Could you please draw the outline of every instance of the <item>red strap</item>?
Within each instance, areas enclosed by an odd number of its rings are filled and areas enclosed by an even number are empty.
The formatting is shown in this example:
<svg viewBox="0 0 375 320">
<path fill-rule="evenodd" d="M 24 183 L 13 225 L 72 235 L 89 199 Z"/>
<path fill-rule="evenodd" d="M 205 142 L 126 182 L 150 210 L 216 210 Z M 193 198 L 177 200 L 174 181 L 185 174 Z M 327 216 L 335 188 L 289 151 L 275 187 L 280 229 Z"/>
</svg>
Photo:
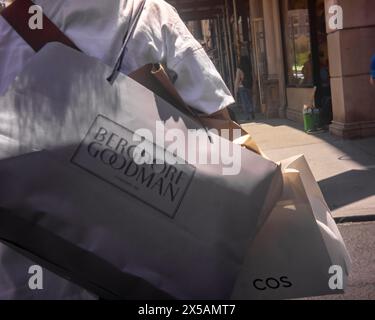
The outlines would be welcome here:
<svg viewBox="0 0 375 320">
<path fill-rule="evenodd" d="M 32 30 L 29 26 L 29 20 L 32 15 L 29 12 L 29 8 L 35 4 L 30 0 L 17 0 L 0 13 L 4 18 L 25 41 L 37 52 L 49 42 L 59 42 L 80 51 L 76 45 L 46 16 L 43 13 L 43 28 Z"/>
</svg>

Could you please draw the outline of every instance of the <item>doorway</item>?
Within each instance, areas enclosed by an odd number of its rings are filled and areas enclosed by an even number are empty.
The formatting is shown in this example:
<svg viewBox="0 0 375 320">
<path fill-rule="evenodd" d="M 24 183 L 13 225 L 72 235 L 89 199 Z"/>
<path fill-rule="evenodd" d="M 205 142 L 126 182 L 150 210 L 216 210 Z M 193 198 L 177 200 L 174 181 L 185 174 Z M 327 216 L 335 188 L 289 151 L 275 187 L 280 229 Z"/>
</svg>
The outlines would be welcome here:
<svg viewBox="0 0 375 320">
<path fill-rule="evenodd" d="M 320 109 L 321 119 L 321 125 L 324 127 L 328 127 L 331 123 L 333 118 L 332 109 L 332 100 L 330 80 L 329 67 L 328 44 L 326 28 L 325 5 L 323 0 L 312 0 L 309 5 L 310 7 L 310 22 L 312 27 L 311 29 L 312 49 L 314 84 L 317 88 L 315 96 L 315 105 Z"/>
</svg>

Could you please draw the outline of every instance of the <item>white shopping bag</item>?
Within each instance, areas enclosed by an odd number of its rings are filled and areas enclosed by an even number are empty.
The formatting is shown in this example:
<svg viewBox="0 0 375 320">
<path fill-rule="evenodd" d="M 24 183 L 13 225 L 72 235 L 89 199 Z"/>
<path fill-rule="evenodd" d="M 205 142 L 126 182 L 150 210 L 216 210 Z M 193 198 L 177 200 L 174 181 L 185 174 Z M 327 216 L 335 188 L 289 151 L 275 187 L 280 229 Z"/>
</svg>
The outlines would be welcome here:
<svg viewBox="0 0 375 320">
<path fill-rule="evenodd" d="M 0 278 L 0 300 L 58 300 L 62 299 L 67 300 L 95 300 L 98 298 L 78 286 L 58 276 L 47 269 L 40 266 L 31 260 L 4 244 L 0 243 L 0 263 L 1 267 Z"/>
<path fill-rule="evenodd" d="M 0 239 L 9 242 L 43 261 L 54 270 L 94 292 L 104 293 L 109 298 L 143 298 L 154 297 L 155 287 L 170 296 L 178 298 L 195 298 L 224 299 L 230 297 L 247 248 L 276 202 L 282 187 L 280 168 L 274 163 L 217 136 L 212 136 L 214 142 L 229 143 L 233 151 L 241 154 L 238 175 L 223 175 L 224 164 L 191 163 L 189 159 L 183 157 L 183 163 L 174 166 L 158 165 L 136 165 L 130 149 L 134 150 L 134 136 L 150 144 L 155 155 L 176 156 L 165 149 L 174 142 L 168 141 L 164 147 L 157 141 L 150 141 L 162 131 L 177 129 L 184 133 L 184 146 L 188 150 L 188 129 L 200 129 L 200 125 L 128 77 L 119 74 L 113 86 L 105 79 L 113 70 L 97 60 L 59 44 L 49 44 L 37 53 L 0 101 L 0 135 L 4 137 L 0 150 Z M 208 134 L 196 154 L 220 159 L 220 149 L 212 148 Z M 138 129 L 147 129 L 151 136 L 135 134 Z"/>
<path fill-rule="evenodd" d="M 342 293 L 347 281 L 350 265 L 350 259 L 346 247 L 330 211 L 305 159 L 303 156 L 298 156 L 282 161 L 284 183 L 284 189 L 282 198 L 276 206 L 248 252 L 241 274 L 237 282 L 233 295 L 233 299 L 285 299 L 337 294 Z"/>
</svg>

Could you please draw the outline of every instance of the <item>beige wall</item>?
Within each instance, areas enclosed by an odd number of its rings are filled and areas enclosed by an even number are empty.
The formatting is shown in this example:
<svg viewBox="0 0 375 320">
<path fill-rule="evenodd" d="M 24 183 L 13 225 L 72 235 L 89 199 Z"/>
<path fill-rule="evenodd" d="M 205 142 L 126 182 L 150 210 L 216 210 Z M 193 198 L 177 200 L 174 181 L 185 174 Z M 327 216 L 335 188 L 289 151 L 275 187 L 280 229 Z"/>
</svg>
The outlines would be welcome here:
<svg viewBox="0 0 375 320">
<path fill-rule="evenodd" d="M 263 85 L 265 93 L 265 101 L 267 109 L 267 116 L 274 117 L 285 116 L 286 100 L 283 55 L 281 31 L 280 25 L 281 23 L 279 11 L 279 0 L 262 0 L 265 36 L 265 40 L 267 59 L 267 78 L 264 80 Z"/>
<path fill-rule="evenodd" d="M 344 15 L 344 29 L 336 31 L 327 29 L 330 66 L 334 119 L 331 129 L 332 133 L 346 138 L 363 137 L 375 134 L 375 87 L 369 85 L 370 60 L 375 51 L 375 0 L 325 0 L 327 19 L 327 28 L 329 19 L 328 8 L 335 4 L 342 6 Z M 258 1 L 263 4 L 266 39 L 269 80 L 279 80 L 279 106 L 283 107 L 287 103 L 286 113 L 288 118 L 298 121 L 302 121 L 302 105 L 311 103 L 313 88 L 285 88 L 283 55 L 281 41 L 281 33 L 278 0 L 250 0 L 254 8 L 254 1 Z"/>
<path fill-rule="evenodd" d="M 303 117 L 302 111 L 304 104 L 312 104 L 313 88 L 287 88 L 285 82 L 284 55 L 282 41 L 280 10 L 278 0 L 262 0 L 267 54 L 267 58 L 268 78 L 264 82 L 265 98 L 267 106 L 267 113 L 271 116 L 277 116 L 286 117 L 294 121 L 303 122 Z M 259 0 L 251 0 L 254 1 L 261 1 Z"/>
<path fill-rule="evenodd" d="M 337 135 L 347 138 L 363 137 L 371 135 L 375 135 L 375 88 L 369 85 L 370 60 L 372 55 L 375 54 L 375 0 L 326 0 L 326 11 L 332 5 L 337 4 L 343 7 L 344 29 L 336 31 L 327 29 L 328 39 L 333 106 L 334 121 L 331 127 L 331 132 Z M 329 17 L 327 11 L 327 22 Z"/>
<path fill-rule="evenodd" d="M 312 88 L 287 88 L 287 99 L 288 103 L 287 114 L 287 118 L 294 121 L 303 122 L 303 105 L 311 105 L 313 101 L 314 89 Z"/>
</svg>

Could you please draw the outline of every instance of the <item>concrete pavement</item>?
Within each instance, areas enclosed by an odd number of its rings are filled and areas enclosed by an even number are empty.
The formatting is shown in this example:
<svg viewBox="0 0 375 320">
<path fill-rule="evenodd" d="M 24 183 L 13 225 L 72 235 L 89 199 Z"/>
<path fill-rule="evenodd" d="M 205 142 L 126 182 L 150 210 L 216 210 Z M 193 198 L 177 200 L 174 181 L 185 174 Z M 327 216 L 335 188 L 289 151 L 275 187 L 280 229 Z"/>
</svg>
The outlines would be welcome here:
<svg viewBox="0 0 375 320">
<path fill-rule="evenodd" d="M 339 227 L 353 261 L 348 287 L 345 294 L 340 295 L 311 298 L 307 300 L 344 300 L 375 299 L 375 148 L 375 138 L 360 140 L 343 140 L 333 136 L 326 132 L 309 135 L 304 132 L 302 125 L 283 119 L 276 119 L 268 120 L 258 117 L 258 121 L 242 124 L 250 132 L 255 140 L 263 150 L 272 160 L 277 161 L 300 154 L 304 154 L 319 184 L 336 220 L 356 222 L 352 223 L 340 224 Z"/>
<path fill-rule="evenodd" d="M 332 296 L 328 296 L 308 299 L 309 300 L 375 300 L 375 225 L 375 222 L 365 223 L 345 224 L 338 226 L 344 239 L 352 260 L 352 270 L 351 270 L 347 288 L 345 294 Z"/>
<path fill-rule="evenodd" d="M 274 119 L 268 120 L 259 118 L 254 122 L 242 124 L 252 135 L 255 140 L 263 150 L 272 160 L 277 161 L 300 154 L 304 154 L 319 184 L 335 218 L 360 217 L 366 217 L 375 216 L 375 138 L 360 140 L 344 140 L 333 136 L 326 132 L 309 135 L 304 132 L 302 125 L 285 119 Z"/>
</svg>

